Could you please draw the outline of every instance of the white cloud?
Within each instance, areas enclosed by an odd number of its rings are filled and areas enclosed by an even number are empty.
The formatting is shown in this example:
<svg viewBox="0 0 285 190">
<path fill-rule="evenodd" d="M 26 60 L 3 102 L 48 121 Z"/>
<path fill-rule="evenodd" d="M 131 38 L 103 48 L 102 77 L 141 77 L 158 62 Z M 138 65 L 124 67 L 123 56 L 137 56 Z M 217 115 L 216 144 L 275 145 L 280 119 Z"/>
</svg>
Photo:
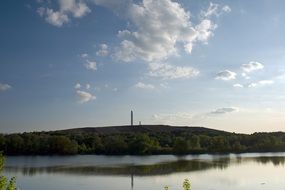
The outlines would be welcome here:
<svg viewBox="0 0 285 190">
<path fill-rule="evenodd" d="M 238 88 L 243 88 L 245 87 L 241 84 L 237 84 L 239 83 L 235 84 L 234 83 L 233 87 Z"/>
<path fill-rule="evenodd" d="M 207 19 L 204 20 L 194 28 L 198 31 L 196 32 L 198 32 L 196 38 L 198 38 L 196 39 L 205 43 L 207 43 L 207 41 L 213 34 L 213 30 L 216 29 L 217 25 L 213 24 L 211 20 Z"/>
<path fill-rule="evenodd" d="M 91 88 L 91 85 L 90 84 L 86 84 L 86 88 L 87 90 Z"/>
<path fill-rule="evenodd" d="M 96 71 L 97 69 L 97 63 L 94 61 L 89 61 L 88 59 L 86 64 L 84 64 L 84 65 L 86 69 Z"/>
<path fill-rule="evenodd" d="M 86 15 L 87 13 L 91 12 L 91 11 L 87 5 L 83 1 L 79 0 L 59 0 L 60 5 L 60 9 L 62 12 L 69 13 L 70 11 L 75 18 L 79 18 Z"/>
<path fill-rule="evenodd" d="M 12 88 L 9 84 L 4 84 L 0 83 L 0 92 L 3 92 L 8 90 Z"/>
<path fill-rule="evenodd" d="M 210 2 L 210 4 L 207 10 L 205 11 L 201 11 L 201 17 L 206 18 L 208 18 L 212 16 L 220 16 L 222 13 L 227 12 L 225 13 L 231 12 L 231 8 L 227 5 L 226 5 L 222 7 L 218 4 L 217 4 Z"/>
<path fill-rule="evenodd" d="M 85 103 L 96 99 L 96 97 L 90 93 L 85 91 L 77 90 L 76 93 L 79 99 L 79 103 Z"/>
<path fill-rule="evenodd" d="M 55 26 L 60 27 L 64 24 L 69 22 L 70 20 L 70 16 L 74 17 L 75 18 L 79 18 L 84 16 L 90 12 L 91 12 L 90 8 L 81 0 L 60 0 L 58 1 L 59 5 L 59 10 L 54 10 L 50 8 L 41 7 L 37 9 L 38 14 L 42 17 L 45 17 L 45 20 L 49 23 Z"/>
<path fill-rule="evenodd" d="M 170 79 L 187 78 L 194 77 L 198 75 L 199 73 L 199 71 L 191 67 L 183 67 L 170 65 L 165 63 L 166 64 L 158 63 L 149 63 L 149 75 L 155 77 L 160 77 L 164 79 Z"/>
<path fill-rule="evenodd" d="M 86 53 L 84 53 L 79 56 L 82 58 L 87 58 L 89 55 Z"/>
<path fill-rule="evenodd" d="M 241 67 L 244 71 L 248 73 L 253 71 L 263 69 L 264 67 L 264 65 L 260 63 L 255 61 L 252 61 L 246 64 L 243 64 Z"/>
<path fill-rule="evenodd" d="M 223 6 L 222 10 L 227 13 L 231 12 L 231 8 L 227 5 L 224 5 L 226 6 Z"/>
<path fill-rule="evenodd" d="M 229 113 L 234 112 L 238 112 L 239 110 L 239 108 L 233 107 L 226 107 L 222 108 L 219 108 L 214 110 L 209 113 L 210 114 L 216 115 Z"/>
<path fill-rule="evenodd" d="M 246 75 L 248 74 L 243 72 L 241 75 L 242 77 L 248 80 L 249 78 L 250 80 L 250 76 Z"/>
<path fill-rule="evenodd" d="M 274 81 L 272 80 L 262 80 L 258 82 L 259 84 L 264 85 L 269 85 L 274 83 Z"/>
<path fill-rule="evenodd" d="M 96 53 L 96 55 L 101 56 L 107 56 L 109 54 L 108 45 L 106 44 L 100 44 L 100 48 Z"/>
<path fill-rule="evenodd" d="M 57 11 L 53 11 L 52 9 L 46 8 L 45 11 L 46 12 L 40 13 L 40 15 L 45 16 L 46 16 L 45 19 L 48 23 L 58 27 L 62 26 L 63 24 L 69 22 L 69 19 L 67 15 L 61 12 Z"/>
<path fill-rule="evenodd" d="M 272 80 L 263 80 L 253 83 L 251 83 L 247 86 L 250 88 L 260 87 L 274 84 L 274 81 Z"/>
<path fill-rule="evenodd" d="M 235 79 L 237 74 L 234 72 L 227 70 L 223 71 L 222 71 L 218 73 L 217 72 L 216 79 L 224 80 L 226 81 Z"/>
<path fill-rule="evenodd" d="M 155 86 L 151 84 L 146 84 L 142 82 L 137 82 L 139 83 L 135 84 L 135 87 L 138 88 L 145 89 L 149 89 L 150 90 L 155 89 Z"/>
<path fill-rule="evenodd" d="M 81 88 L 81 84 L 79 83 L 78 83 L 73 87 L 76 89 L 80 89 Z"/>
<path fill-rule="evenodd" d="M 132 30 L 123 30 L 118 32 L 118 36 L 122 41 L 116 52 L 117 59 L 126 62 L 130 62 L 136 59 L 141 59 L 148 62 L 159 61 L 167 59 L 169 56 L 177 54 L 179 44 L 183 45 L 187 53 L 191 53 L 194 44 L 200 41 L 205 42 L 211 37 L 216 26 L 211 20 L 207 19 L 202 20 L 196 27 L 190 20 L 190 12 L 186 11 L 180 3 L 169 0 L 141 0 L 143 1 L 137 4 L 133 3 L 129 3 L 126 9 L 126 16 L 130 22 Z"/>
</svg>

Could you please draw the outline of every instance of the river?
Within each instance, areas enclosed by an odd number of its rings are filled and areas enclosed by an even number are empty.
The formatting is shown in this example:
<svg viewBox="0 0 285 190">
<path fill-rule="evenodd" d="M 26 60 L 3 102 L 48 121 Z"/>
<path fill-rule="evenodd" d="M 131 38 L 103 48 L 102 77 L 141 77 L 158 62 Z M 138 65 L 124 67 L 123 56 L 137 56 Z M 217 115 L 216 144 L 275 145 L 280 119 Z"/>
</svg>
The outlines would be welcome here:
<svg viewBox="0 0 285 190">
<path fill-rule="evenodd" d="M 182 181 L 187 178 L 191 181 L 192 190 L 257 190 L 261 189 L 280 190 L 285 190 L 285 153 L 248 153 L 246 154 L 212 155 L 205 154 L 201 155 L 174 156 L 170 155 L 140 156 L 107 156 L 89 155 L 67 156 L 11 156 L 6 158 L 6 165 L 3 171 L 5 175 L 17 177 L 17 184 L 20 190 L 163 190 L 163 187 L 167 185 L 170 190 L 182 190 Z"/>
</svg>

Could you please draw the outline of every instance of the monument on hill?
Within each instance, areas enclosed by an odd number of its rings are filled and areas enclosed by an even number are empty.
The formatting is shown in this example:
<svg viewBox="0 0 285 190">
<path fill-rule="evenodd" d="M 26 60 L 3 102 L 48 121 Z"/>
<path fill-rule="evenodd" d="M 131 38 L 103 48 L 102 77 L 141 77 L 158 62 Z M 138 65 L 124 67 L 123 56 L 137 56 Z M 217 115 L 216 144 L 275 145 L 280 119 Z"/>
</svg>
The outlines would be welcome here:
<svg viewBox="0 0 285 190">
<path fill-rule="evenodd" d="M 133 126 L 133 111 L 131 109 L 131 126 Z"/>
</svg>

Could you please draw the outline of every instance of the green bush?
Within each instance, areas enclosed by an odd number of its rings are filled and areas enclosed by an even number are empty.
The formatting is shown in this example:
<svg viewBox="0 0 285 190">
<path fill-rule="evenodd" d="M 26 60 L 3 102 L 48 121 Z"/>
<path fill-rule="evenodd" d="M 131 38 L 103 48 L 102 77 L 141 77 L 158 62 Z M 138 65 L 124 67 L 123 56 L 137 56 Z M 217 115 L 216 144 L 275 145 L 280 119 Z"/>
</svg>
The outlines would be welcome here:
<svg viewBox="0 0 285 190">
<path fill-rule="evenodd" d="M 183 190 L 191 190 L 191 184 L 189 180 L 189 179 L 185 179 L 183 183 Z M 164 190 L 169 190 L 169 188 L 170 187 L 166 186 L 165 185 Z"/>
<path fill-rule="evenodd" d="M 7 177 L 6 177 L 2 175 L 0 175 L 0 190 L 14 190 L 18 189 L 16 187 L 16 178 L 14 177 L 12 178 L 8 181 Z M 4 166 L 4 161 L 5 161 L 3 156 L 4 155 L 0 154 L 0 172 L 1 174 Z"/>
</svg>

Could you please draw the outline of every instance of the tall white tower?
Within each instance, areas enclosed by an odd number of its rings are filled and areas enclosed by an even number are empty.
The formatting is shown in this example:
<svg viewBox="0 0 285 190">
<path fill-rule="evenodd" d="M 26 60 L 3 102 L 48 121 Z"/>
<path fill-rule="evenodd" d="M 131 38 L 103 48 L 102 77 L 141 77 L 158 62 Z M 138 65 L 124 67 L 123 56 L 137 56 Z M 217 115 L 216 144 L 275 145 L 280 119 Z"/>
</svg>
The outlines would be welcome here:
<svg viewBox="0 0 285 190">
<path fill-rule="evenodd" d="M 133 126 L 133 111 L 131 109 L 131 126 Z"/>
</svg>

